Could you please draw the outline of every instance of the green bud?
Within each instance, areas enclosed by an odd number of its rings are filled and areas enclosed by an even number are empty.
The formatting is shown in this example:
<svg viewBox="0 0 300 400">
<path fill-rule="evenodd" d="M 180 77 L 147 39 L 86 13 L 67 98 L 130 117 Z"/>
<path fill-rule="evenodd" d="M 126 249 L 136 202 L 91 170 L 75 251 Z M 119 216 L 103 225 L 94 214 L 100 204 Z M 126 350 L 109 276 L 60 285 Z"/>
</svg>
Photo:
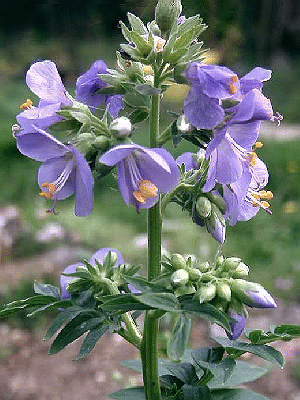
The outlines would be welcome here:
<svg viewBox="0 0 300 400">
<path fill-rule="evenodd" d="M 211 283 L 204 286 L 201 286 L 198 290 L 196 294 L 196 295 L 201 303 L 208 302 L 214 299 L 216 295 L 216 285 L 212 283 Z"/>
<path fill-rule="evenodd" d="M 174 269 L 176 270 L 185 269 L 186 267 L 186 262 L 184 258 L 181 254 L 175 254 L 177 253 L 173 254 L 172 253 L 171 259 L 171 263 Z"/>
<path fill-rule="evenodd" d="M 232 293 L 237 299 L 246 304 L 250 303 L 249 302 L 249 296 L 248 292 L 255 292 L 259 289 L 258 288 L 260 285 L 241 279 L 233 279 L 229 281 L 230 288 L 231 286 Z"/>
<path fill-rule="evenodd" d="M 218 208 L 222 214 L 225 214 L 226 210 L 226 205 L 223 199 L 218 195 L 212 195 L 212 201 Z"/>
<path fill-rule="evenodd" d="M 211 208 L 211 203 L 206 196 L 202 196 L 198 198 L 196 202 L 196 210 L 199 217 L 205 219 L 209 217 L 211 213 L 212 207 Z"/>
<path fill-rule="evenodd" d="M 229 257 L 231 258 L 226 258 L 223 263 L 222 267 L 223 271 L 226 271 L 235 270 L 241 262 L 241 259 L 237 257 Z"/>
<path fill-rule="evenodd" d="M 245 264 L 241 262 L 240 262 L 234 271 L 232 271 L 232 274 L 231 274 L 233 278 L 246 278 L 248 276 L 249 272 L 249 267 Z"/>
<path fill-rule="evenodd" d="M 217 294 L 220 298 L 229 302 L 231 299 L 231 289 L 229 285 L 227 283 L 223 282 L 218 282 L 217 285 Z"/>
<path fill-rule="evenodd" d="M 106 136 L 102 135 L 95 137 L 92 143 L 92 146 L 98 150 L 106 150 L 109 145 L 110 141 L 109 140 Z"/>
<path fill-rule="evenodd" d="M 131 133 L 132 127 L 130 120 L 126 117 L 119 117 L 112 121 L 112 122 L 109 127 L 110 131 L 117 137 L 125 137 L 129 135 Z"/>
<path fill-rule="evenodd" d="M 84 133 L 86 132 L 79 134 L 77 137 L 76 149 L 82 153 L 83 154 L 87 154 L 93 147 L 93 142 L 95 139 L 95 135 L 91 133 L 88 132 Z"/>
<path fill-rule="evenodd" d="M 201 278 L 202 274 L 200 270 L 195 268 L 191 268 L 188 270 L 189 278 L 192 282 L 196 282 L 197 281 Z"/>
<path fill-rule="evenodd" d="M 177 23 L 178 18 L 181 13 L 182 9 L 180 0 L 159 0 L 155 9 L 155 20 L 163 35 L 164 34 L 171 30 L 174 23 Z"/>
<path fill-rule="evenodd" d="M 204 262 L 200 264 L 199 263 L 198 269 L 203 273 L 205 273 L 209 271 L 210 270 L 210 266 L 208 261 L 206 261 Z"/>
<path fill-rule="evenodd" d="M 176 270 L 171 276 L 171 283 L 175 286 L 182 286 L 186 285 L 189 281 L 189 276 L 188 272 L 184 269 L 178 269 L 180 270 Z"/>
</svg>

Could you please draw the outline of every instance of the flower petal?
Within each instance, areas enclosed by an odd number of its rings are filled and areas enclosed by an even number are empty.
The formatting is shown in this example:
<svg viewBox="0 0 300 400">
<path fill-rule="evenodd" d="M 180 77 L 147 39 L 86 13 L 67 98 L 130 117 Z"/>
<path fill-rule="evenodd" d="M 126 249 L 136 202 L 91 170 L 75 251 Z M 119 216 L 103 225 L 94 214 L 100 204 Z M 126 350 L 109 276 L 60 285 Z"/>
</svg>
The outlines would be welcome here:
<svg viewBox="0 0 300 400">
<path fill-rule="evenodd" d="M 102 264 L 106 255 L 109 251 L 116 253 L 117 256 L 117 260 L 115 265 L 119 265 L 124 264 L 124 260 L 123 257 L 120 252 L 113 248 L 112 248 L 106 247 L 108 248 L 102 248 L 93 254 L 89 261 L 89 263 L 93 266 L 95 266 L 95 260 L 99 261 L 100 264 Z"/>
<path fill-rule="evenodd" d="M 94 198 L 93 191 L 94 181 L 91 170 L 86 160 L 82 154 L 75 150 L 73 150 L 73 154 L 75 158 L 76 165 L 76 169 L 75 174 L 76 174 L 75 181 L 75 215 L 80 217 L 85 216 L 91 213 L 94 207 Z"/>
</svg>

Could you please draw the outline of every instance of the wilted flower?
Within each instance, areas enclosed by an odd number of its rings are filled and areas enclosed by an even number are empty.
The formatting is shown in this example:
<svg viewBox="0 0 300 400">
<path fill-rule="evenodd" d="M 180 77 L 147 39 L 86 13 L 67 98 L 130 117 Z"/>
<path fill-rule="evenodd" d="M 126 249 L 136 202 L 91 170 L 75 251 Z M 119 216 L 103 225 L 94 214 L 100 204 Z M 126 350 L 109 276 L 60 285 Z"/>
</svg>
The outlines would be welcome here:
<svg viewBox="0 0 300 400">
<path fill-rule="evenodd" d="M 72 147 L 62 143 L 45 131 L 37 128 L 32 127 L 30 131 L 26 133 L 20 131 L 16 134 L 17 146 L 21 153 L 28 157 L 42 162 L 38 175 L 38 183 L 42 190 L 40 194 L 48 199 L 53 199 L 54 203 L 50 212 L 55 212 L 56 201 L 65 199 L 75 193 L 75 215 L 80 216 L 87 216 L 93 209 L 94 205 L 93 188 L 94 180 L 89 166 L 82 154 Z"/>
<path fill-rule="evenodd" d="M 93 254 L 89 261 L 89 265 L 96 266 L 96 260 L 101 264 L 103 263 L 105 258 L 109 251 L 114 255 L 116 259 L 115 261 L 115 265 L 120 265 L 124 263 L 124 260 L 120 252 L 112 248 L 102 248 Z M 66 299 L 70 297 L 70 295 L 67 290 L 67 285 L 75 279 L 75 277 L 62 275 L 60 276 L 61 294 L 61 299 Z M 75 273 L 77 267 L 84 267 L 83 263 L 78 263 L 67 266 L 62 273 L 69 274 Z"/>
<path fill-rule="evenodd" d="M 112 95 L 105 95 L 98 92 L 109 85 L 100 79 L 99 74 L 109 74 L 107 67 L 103 60 L 99 60 L 94 62 L 90 68 L 82 75 L 77 79 L 75 94 L 75 98 L 76 100 L 85 104 L 89 107 L 92 112 L 99 108 L 102 102 L 105 101 L 105 106 L 109 105 L 109 111 L 111 115 L 115 118 L 118 114 L 120 110 L 124 108 L 123 101 L 122 102 L 123 96 L 118 94 Z"/>
<path fill-rule="evenodd" d="M 38 107 L 34 107 L 32 101 L 29 99 L 20 106 L 24 111 L 17 116 L 17 122 L 21 125 L 23 130 L 31 129 L 32 124 L 42 129 L 44 129 L 61 119 L 62 118 L 55 113 L 63 106 L 73 104 L 67 97 L 65 88 L 58 73 L 55 63 L 49 60 L 44 60 L 32 64 L 26 75 L 26 82 L 31 91 L 39 97 L 40 99 Z"/>
<path fill-rule="evenodd" d="M 174 159 L 165 149 L 155 148 L 147 148 L 134 143 L 130 144 L 119 145 L 109 150 L 99 158 L 99 162 L 110 166 L 117 165 L 118 181 L 120 190 L 126 204 L 132 203 L 139 213 L 140 208 L 150 208 L 157 202 L 159 193 L 169 191 L 178 184 L 180 177 L 179 169 Z"/>
<path fill-rule="evenodd" d="M 237 75 L 232 71 L 226 67 L 209 65 L 202 63 L 194 62 L 189 65 L 186 73 L 190 86 L 190 90 L 185 100 L 184 107 L 184 112 L 190 123 L 200 129 L 211 129 L 219 124 L 223 121 L 225 114 L 220 102 L 221 99 L 229 98 L 239 90 L 239 81 Z"/>
</svg>

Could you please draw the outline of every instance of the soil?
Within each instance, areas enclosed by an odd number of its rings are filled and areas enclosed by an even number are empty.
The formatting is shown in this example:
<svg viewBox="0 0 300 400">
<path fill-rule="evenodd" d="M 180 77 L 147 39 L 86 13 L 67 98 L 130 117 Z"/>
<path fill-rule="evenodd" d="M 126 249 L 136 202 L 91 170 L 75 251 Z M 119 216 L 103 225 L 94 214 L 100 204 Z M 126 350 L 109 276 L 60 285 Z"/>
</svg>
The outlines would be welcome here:
<svg viewBox="0 0 300 400">
<path fill-rule="evenodd" d="M 108 394 L 127 386 L 133 386 L 142 384 L 141 375 L 119 365 L 122 360 L 138 357 L 138 353 L 135 349 L 119 336 L 109 333 L 105 335 L 97 344 L 93 352 L 86 358 L 76 362 L 72 360 L 78 352 L 82 338 L 75 342 L 56 355 L 51 356 L 47 354 L 50 344 L 43 341 L 43 334 L 40 330 L 34 331 L 26 331 L 14 328 L 3 322 L 0 325 L 0 400 L 104 400 Z M 286 363 L 284 369 L 274 367 L 270 374 L 249 385 L 251 389 L 267 396 L 273 400 L 300 400 L 299 386 L 293 377 L 300 352 L 300 341 L 294 340 L 290 342 L 279 342 L 276 347 L 285 355 Z M 0 289 L 4 290 L 6 283 L 17 284 L 20 279 L 31 276 L 39 270 L 38 275 L 51 274 L 57 279 L 61 270 L 74 261 L 75 253 L 67 249 L 60 249 L 60 253 L 56 251 L 40 257 L 34 257 L 28 260 L 0 265 Z M 300 307 L 296 304 L 286 306 L 280 302 L 278 309 L 263 311 L 251 310 L 247 328 L 259 328 L 268 330 L 270 324 L 289 323 L 300 323 Z M 218 328 L 197 320 L 193 322 L 191 342 L 193 347 L 198 347 L 213 344 L 206 339 L 209 335 L 224 334 Z M 254 358 L 253 362 L 262 362 Z"/>
</svg>

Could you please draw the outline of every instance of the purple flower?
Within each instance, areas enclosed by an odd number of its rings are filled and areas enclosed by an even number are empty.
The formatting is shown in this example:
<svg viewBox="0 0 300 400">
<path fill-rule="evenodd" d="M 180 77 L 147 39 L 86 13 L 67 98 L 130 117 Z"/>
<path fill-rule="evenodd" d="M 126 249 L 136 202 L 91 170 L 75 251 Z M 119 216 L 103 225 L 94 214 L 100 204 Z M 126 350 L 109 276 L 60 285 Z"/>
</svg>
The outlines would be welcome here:
<svg viewBox="0 0 300 400">
<path fill-rule="evenodd" d="M 17 146 L 21 153 L 31 158 L 42 162 L 38 175 L 38 183 L 42 190 L 41 195 L 46 198 L 54 200 L 54 204 L 50 212 L 55 212 L 56 201 L 65 199 L 75 193 L 75 215 L 80 216 L 86 216 L 91 212 L 94 206 L 93 189 L 94 180 L 89 166 L 82 154 L 70 146 L 62 143 L 45 131 L 32 127 L 30 132 L 25 133 L 21 130 L 16 134 Z"/>
<path fill-rule="evenodd" d="M 193 156 L 193 153 L 191 152 L 186 152 L 177 157 L 176 162 L 180 167 L 183 163 L 185 166 L 185 170 L 188 171 L 192 170 L 193 169 L 197 169 L 198 167 L 196 162 Z"/>
<path fill-rule="evenodd" d="M 237 75 L 227 67 L 207 65 L 202 63 L 193 62 L 189 66 L 186 73 L 190 86 L 190 90 L 185 100 L 184 107 L 184 112 L 190 123 L 200 129 L 211 129 L 219 124 L 223 121 L 225 114 L 220 101 L 222 99 L 229 98 L 239 90 L 239 81 Z"/>
<path fill-rule="evenodd" d="M 253 153 L 251 164 L 249 168 L 245 166 L 241 177 L 235 182 L 228 185 L 223 185 L 223 198 L 226 204 L 226 216 L 229 220 L 230 225 L 234 225 L 238 220 L 245 221 L 250 219 L 262 208 L 271 214 L 268 201 L 274 196 L 271 191 L 263 190 L 268 181 L 268 171 L 266 165 Z"/>
<path fill-rule="evenodd" d="M 110 166 L 117 165 L 118 181 L 121 193 L 126 204 L 132 203 L 139 213 L 140 208 L 151 208 L 158 200 L 158 194 L 162 192 L 166 192 L 170 190 L 179 183 L 180 175 L 178 167 L 174 159 L 165 149 L 155 148 L 150 149 L 133 143 L 129 144 L 119 145 L 109 150 L 99 158 L 99 162 Z"/>
<path fill-rule="evenodd" d="M 116 255 L 117 257 L 116 258 L 115 265 L 120 265 L 124 263 L 124 260 L 120 252 L 116 250 L 113 248 L 102 248 L 93 254 L 88 263 L 94 266 L 96 265 L 96 259 L 101 265 L 104 261 L 105 257 L 108 253 L 110 251 Z M 70 276 L 61 275 L 60 277 L 61 293 L 61 299 L 67 299 L 71 296 L 70 295 L 67 290 L 67 285 L 73 280 L 77 278 Z M 79 263 L 74 264 L 70 265 L 64 269 L 63 273 L 70 274 L 75 273 L 76 269 L 78 266 L 82 266 L 83 268 L 83 264 Z"/>
<path fill-rule="evenodd" d="M 26 82 L 31 91 L 39 97 L 40 99 L 38 107 L 34 107 L 32 102 L 28 99 L 21 107 L 24 111 L 17 116 L 17 122 L 21 125 L 23 130 L 30 130 L 32 124 L 42 129 L 44 129 L 62 118 L 55 113 L 64 105 L 71 105 L 72 103 L 66 95 L 66 91 L 58 72 L 55 63 L 49 60 L 45 60 L 32 64 L 26 75 Z"/>
<path fill-rule="evenodd" d="M 232 334 L 228 332 L 226 332 L 227 335 L 229 339 L 234 340 L 238 339 L 242 333 L 245 327 L 247 321 L 247 317 L 245 312 L 241 311 L 241 313 L 240 314 L 236 312 L 233 308 L 229 308 L 227 311 L 227 315 L 230 319 L 229 323 L 232 331 Z"/>
<path fill-rule="evenodd" d="M 242 96 L 243 96 L 248 92 L 253 89 L 259 89 L 261 90 L 263 86 L 263 82 L 269 80 L 271 77 L 272 71 L 259 67 L 255 67 L 255 68 L 245 75 L 240 79 L 240 91 Z"/>
<path fill-rule="evenodd" d="M 122 102 L 123 96 L 121 95 L 110 95 L 100 94 L 99 90 L 108 86 L 107 84 L 100 79 L 99 74 L 109 74 L 106 64 L 101 60 L 99 60 L 94 62 L 90 68 L 82 75 L 77 79 L 76 88 L 75 95 L 76 93 L 76 100 L 85 104 L 89 106 L 90 110 L 93 111 L 100 106 L 103 101 L 105 101 L 105 106 L 109 105 L 109 111 L 112 116 L 116 118 L 120 110 L 124 108 L 123 101 Z"/>
</svg>

